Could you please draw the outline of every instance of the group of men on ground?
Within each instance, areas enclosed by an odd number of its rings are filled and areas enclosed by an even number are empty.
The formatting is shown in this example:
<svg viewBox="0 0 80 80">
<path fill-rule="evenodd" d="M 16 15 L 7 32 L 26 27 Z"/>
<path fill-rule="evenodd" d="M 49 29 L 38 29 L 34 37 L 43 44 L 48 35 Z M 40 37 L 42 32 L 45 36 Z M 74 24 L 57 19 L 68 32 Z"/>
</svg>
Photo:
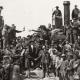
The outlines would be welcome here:
<svg viewBox="0 0 80 80">
<path fill-rule="evenodd" d="M 76 40 L 74 44 L 69 43 L 67 40 L 62 44 L 62 41 L 61 40 L 57 42 L 52 42 L 51 44 L 47 44 L 47 41 L 45 41 L 45 44 L 41 44 L 41 43 L 34 40 L 35 41 L 30 41 L 30 37 L 26 38 L 24 38 L 18 37 L 16 40 L 16 46 L 14 45 L 15 43 L 12 44 L 3 51 L 1 50 L 2 52 L 0 53 L 4 55 L 3 57 L 3 61 L 2 59 L 4 69 L 10 66 L 11 65 L 15 65 L 19 66 L 20 70 L 19 74 L 18 73 L 15 77 L 16 80 L 18 80 L 16 79 L 21 76 L 17 76 L 17 75 L 21 74 L 23 75 L 26 70 L 29 71 L 29 75 L 25 74 L 25 77 L 30 77 L 30 71 L 32 67 L 32 69 L 41 68 L 43 71 L 43 78 L 46 77 L 46 73 L 49 78 L 50 74 L 50 73 L 54 73 L 55 76 L 60 78 L 60 80 L 67 80 L 65 79 L 70 80 L 68 79 L 79 80 L 80 78 L 80 69 L 79 71 L 80 67 L 80 46 L 79 39 L 77 42 Z M 13 69 L 15 69 L 18 67 L 14 68 L 9 72 L 15 72 L 15 74 L 13 74 L 14 76 L 17 72 L 18 71 Z M 8 75 L 11 73 L 4 73 Z M 10 78 L 6 79 L 7 80 L 9 80 L 9 79 Z M 14 80 L 14 79 L 10 79 L 10 80 Z M 11 75 L 12 78 L 13 78 L 12 75 Z"/>
</svg>

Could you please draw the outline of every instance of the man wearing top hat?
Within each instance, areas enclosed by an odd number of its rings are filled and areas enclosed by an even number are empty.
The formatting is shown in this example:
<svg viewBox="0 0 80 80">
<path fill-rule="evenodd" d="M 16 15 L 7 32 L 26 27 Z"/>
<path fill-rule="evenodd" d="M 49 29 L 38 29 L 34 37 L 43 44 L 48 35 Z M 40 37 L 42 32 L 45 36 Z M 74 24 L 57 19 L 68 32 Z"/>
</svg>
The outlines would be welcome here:
<svg viewBox="0 0 80 80">
<path fill-rule="evenodd" d="M 57 28 L 61 28 L 62 24 L 62 15 L 61 11 L 60 11 L 58 6 L 56 6 L 56 10 L 54 10 L 54 12 L 52 14 L 52 18 L 53 18 L 55 14 L 55 27 Z"/>
</svg>

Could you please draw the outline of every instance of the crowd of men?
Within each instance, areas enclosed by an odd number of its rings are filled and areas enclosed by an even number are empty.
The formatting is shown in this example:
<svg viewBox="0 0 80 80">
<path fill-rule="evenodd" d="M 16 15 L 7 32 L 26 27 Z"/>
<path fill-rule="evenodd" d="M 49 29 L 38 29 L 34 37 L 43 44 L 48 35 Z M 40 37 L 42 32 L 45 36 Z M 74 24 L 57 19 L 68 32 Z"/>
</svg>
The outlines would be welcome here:
<svg viewBox="0 0 80 80">
<path fill-rule="evenodd" d="M 80 78 L 80 43 L 80 23 L 80 19 L 79 14 L 80 12 L 76 5 L 75 8 L 72 12 L 72 20 L 70 21 L 70 25 L 67 25 L 66 28 L 66 33 L 64 33 L 64 30 L 62 35 L 64 35 L 67 37 L 64 39 L 53 40 L 54 36 L 51 32 L 53 31 L 50 24 L 48 28 L 46 26 L 42 25 L 37 29 L 39 30 L 31 30 L 35 32 L 33 33 L 35 34 L 29 35 L 26 37 L 21 38 L 21 36 L 17 37 L 16 36 L 16 32 L 23 32 L 21 31 L 16 30 L 15 26 L 13 23 L 12 27 L 8 26 L 9 25 L 4 25 L 4 22 L 1 16 L 1 13 L 0 16 L 2 21 L 0 21 L 1 24 L 0 28 L 1 34 L 0 40 L 1 38 L 0 57 L 0 80 L 22 80 L 21 74 L 22 75 L 24 75 L 26 77 L 30 77 L 30 70 L 38 68 L 41 68 L 43 71 L 43 76 L 42 78 L 46 77 L 45 76 L 49 77 L 50 75 L 50 73 L 54 73 L 54 74 L 57 78 L 58 76 L 60 80 L 79 80 Z M 57 14 L 58 12 L 58 10 L 57 10 L 52 14 L 57 16 L 62 15 L 60 9 L 59 11 L 59 15 Z M 0 13 L 3 8 L 4 7 L 0 7 Z M 27 74 L 25 73 L 26 69 L 29 73 Z M 56 7 L 57 9 L 59 8 L 57 7 Z M 57 33 L 56 35 L 58 35 Z M 52 37 L 53 35 L 53 39 Z"/>
</svg>

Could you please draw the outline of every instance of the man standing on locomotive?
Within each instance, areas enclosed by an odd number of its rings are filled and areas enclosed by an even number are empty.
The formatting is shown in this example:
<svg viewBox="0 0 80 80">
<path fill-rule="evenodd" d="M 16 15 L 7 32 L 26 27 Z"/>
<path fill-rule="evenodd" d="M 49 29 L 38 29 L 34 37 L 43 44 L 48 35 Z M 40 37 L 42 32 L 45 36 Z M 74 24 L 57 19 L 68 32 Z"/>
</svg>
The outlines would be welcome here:
<svg viewBox="0 0 80 80">
<path fill-rule="evenodd" d="M 60 11 L 58 6 L 56 6 L 56 10 L 53 12 L 52 17 L 52 19 L 55 14 L 55 28 L 61 28 L 62 24 L 62 15 L 61 11 Z"/>
<path fill-rule="evenodd" d="M 75 7 L 72 12 L 72 19 L 76 19 L 77 20 L 78 19 L 79 9 L 78 10 L 77 5 L 75 5 Z"/>
</svg>

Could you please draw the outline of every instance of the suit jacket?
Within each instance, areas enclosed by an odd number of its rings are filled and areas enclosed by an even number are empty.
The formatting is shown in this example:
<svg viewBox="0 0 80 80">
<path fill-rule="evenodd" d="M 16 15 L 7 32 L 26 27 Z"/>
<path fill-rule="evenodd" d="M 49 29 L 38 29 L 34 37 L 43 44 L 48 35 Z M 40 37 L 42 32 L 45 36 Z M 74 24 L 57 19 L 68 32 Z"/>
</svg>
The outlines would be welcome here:
<svg viewBox="0 0 80 80">
<path fill-rule="evenodd" d="M 31 46 L 29 46 L 29 53 L 31 57 L 35 58 L 36 57 L 35 52 L 36 54 L 36 49 L 34 45 L 32 50 Z"/>
<path fill-rule="evenodd" d="M 75 18 L 77 19 L 78 18 L 79 10 L 80 9 L 75 8 L 77 9 L 73 9 L 72 14 L 72 19 Z"/>
</svg>

